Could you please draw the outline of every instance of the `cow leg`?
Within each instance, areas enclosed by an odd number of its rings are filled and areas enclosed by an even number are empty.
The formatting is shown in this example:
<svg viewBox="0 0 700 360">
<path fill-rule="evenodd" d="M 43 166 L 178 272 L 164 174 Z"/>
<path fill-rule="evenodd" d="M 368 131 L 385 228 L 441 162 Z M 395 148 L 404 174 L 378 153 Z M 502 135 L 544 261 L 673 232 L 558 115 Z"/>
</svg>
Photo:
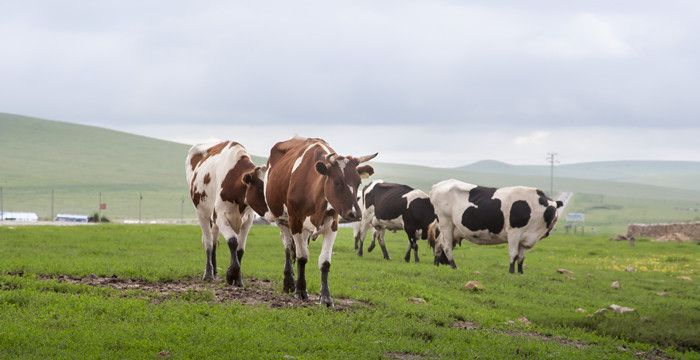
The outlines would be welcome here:
<svg viewBox="0 0 700 360">
<path fill-rule="evenodd" d="M 304 300 L 308 299 L 307 287 L 306 286 L 305 267 L 308 260 L 308 233 L 303 231 L 303 224 L 304 218 L 294 220 L 290 218 L 290 228 L 295 245 L 296 258 L 297 264 L 297 278 L 295 286 L 295 296 L 300 299 Z"/>
<path fill-rule="evenodd" d="M 294 241 L 290 230 L 287 226 L 279 224 L 278 225 L 280 229 L 280 234 L 283 245 L 285 249 L 285 261 L 284 274 L 283 289 L 285 293 L 291 293 L 295 291 L 295 286 L 294 273 L 292 263 L 295 256 L 294 246 Z"/>
<path fill-rule="evenodd" d="M 509 272 L 512 274 L 516 273 L 515 272 L 515 263 L 518 259 L 518 243 L 509 243 Z"/>
<path fill-rule="evenodd" d="M 217 225 L 221 233 L 226 240 L 230 251 L 230 265 L 227 270 L 226 277 L 226 282 L 230 285 L 241 287 L 243 286 L 241 279 L 240 266 L 239 258 L 237 252 L 240 247 L 239 244 L 245 240 L 241 239 L 240 234 L 237 234 L 231 226 L 226 216 L 223 215 L 226 214 L 225 209 L 219 209 L 221 210 L 216 212 L 220 215 L 217 219 Z"/>
<path fill-rule="evenodd" d="M 435 258 L 434 263 L 437 265 L 446 263 L 450 265 L 453 269 L 457 268 L 452 254 L 453 246 L 454 225 L 451 221 L 439 222 L 440 234 L 436 240 L 435 253 Z"/>
<path fill-rule="evenodd" d="M 213 242 L 212 262 L 213 274 L 214 278 L 218 278 L 218 271 L 217 262 L 216 251 L 218 247 L 219 243 L 219 230 L 217 225 L 213 224 L 211 229 Z"/>
<path fill-rule="evenodd" d="M 371 237 L 372 237 L 371 241 L 367 249 L 368 252 L 372 252 L 374 249 L 376 245 L 376 231 L 373 227 L 372 229 L 372 233 Z"/>
<path fill-rule="evenodd" d="M 518 268 L 517 270 L 519 274 L 523 274 L 523 265 L 525 257 L 525 252 L 526 248 L 521 245 L 520 244 L 518 251 Z"/>
<path fill-rule="evenodd" d="M 232 244 L 229 239 L 229 247 L 231 254 L 231 263 L 227 272 L 227 283 L 232 284 L 238 287 L 243 287 L 242 275 L 241 271 L 242 263 L 242 259 L 244 254 L 247 241 L 247 237 L 253 222 L 253 218 L 252 214 L 249 214 L 246 220 L 241 227 L 235 248 L 232 248 Z"/>
<path fill-rule="evenodd" d="M 389 260 L 391 259 L 388 253 L 385 243 L 385 237 L 384 239 L 385 231 L 383 230 L 379 231 L 375 231 L 374 238 L 378 239 L 383 255 L 384 259 Z"/>
<path fill-rule="evenodd" d="M 414 258 L 414 262 L 418 263 L 419 262 L 418 249 L 418 242 L 416 238 L 413 242 Z"/>
<path fill-rule="evenodd" d="M 212 236 L 212 225 L 209 218 L 205 216 L 200 215 L 198 218 L 202 232 L 202 242 L 205 252 L 206 260 L 205 265 L 205 269 L 203 279 L 205 281 L 214 281 L 214 265 L 212 261 L 213 257 L 215 254 L 213 237 Z"/>
<path fill-rule="evenodd" d="M 325 305 L 329 307 L 333 307 L 333 300 L 332 300 L 328 284 L 328 276 L 331 264 L 331 258 L 335 239 L 337 235 L 337 231 L 329 230 L 324 236 L 324 238 L 321 253 L 319 257 L 318 263 L 321 275 L 320 304 Z"/>
</svg>

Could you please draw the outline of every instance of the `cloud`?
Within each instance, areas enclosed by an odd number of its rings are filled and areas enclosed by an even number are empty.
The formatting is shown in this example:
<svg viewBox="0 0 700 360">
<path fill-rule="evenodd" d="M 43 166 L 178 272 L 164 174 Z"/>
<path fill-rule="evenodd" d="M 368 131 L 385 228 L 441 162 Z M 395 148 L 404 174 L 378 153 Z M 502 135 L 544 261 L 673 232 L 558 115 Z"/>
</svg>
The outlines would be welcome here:
<svg viewBox="0 0 700 360">
<path fill-rule="evenodd" d="M 550 133 L 546 131 L 535 131 L 524 135 L 515 137 L 513 141 L 516 145 L 524 146 L 531 145 L 540 145 L 544 143 L 549 137 Z"/>
</svg>

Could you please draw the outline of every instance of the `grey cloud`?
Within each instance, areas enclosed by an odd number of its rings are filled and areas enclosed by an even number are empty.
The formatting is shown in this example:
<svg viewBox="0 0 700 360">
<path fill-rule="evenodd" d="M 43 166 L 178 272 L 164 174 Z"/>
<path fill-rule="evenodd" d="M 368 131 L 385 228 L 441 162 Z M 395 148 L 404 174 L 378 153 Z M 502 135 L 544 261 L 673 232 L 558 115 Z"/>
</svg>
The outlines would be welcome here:
<svg viewBox="0 0 700 360">
<path fill-rule="evenodd" d="M 697 2 L 563 2 L 555 0 L 530 2 L 507 1 L 487 2 L 430 1 L 348 2 L 172 2 L 168 1 L 120 2 L 6 2 L 0 15 L 0 45 L 10 54 L 0 59 L 0 110 L 105 125 L 146 123 L 163 124 L 204 122 L 233 125 L 344 124 L 435 124 L 496 129 L 500 127 L 599 126 L 684 127 L 697 126 L 699 82 L 698 24 L 693 15 L 698 8 Z"/>
</svg>

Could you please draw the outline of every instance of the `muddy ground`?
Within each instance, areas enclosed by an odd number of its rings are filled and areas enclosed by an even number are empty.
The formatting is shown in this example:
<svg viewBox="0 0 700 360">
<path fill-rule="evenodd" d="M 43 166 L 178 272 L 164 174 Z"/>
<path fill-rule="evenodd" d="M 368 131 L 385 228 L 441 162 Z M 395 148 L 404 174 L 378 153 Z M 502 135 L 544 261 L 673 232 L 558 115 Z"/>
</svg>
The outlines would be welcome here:
<svg viewBox="0 0 700 360">
<path fill-rule="evenodd" d="M 204 282 L 200 280 L 184 280 L 157 282 L 149 282 L 138 279 L 128 279 L 120 278 L 115 275 L 108 277 L 93 275 L 78 277 L 67 275 L 42 275 L 38 278 L 45 280 L 54 280 L 58 282 L 111 288 L 124 291 L 135 290 L 140 290 L 154 296 L 148 296 L 155 303 L 170 299 L 188 299 L 211 300 L 221 303 L 235 302 L 246 305 L 266 305 L 271 308 L 300 307 L 307 307 L 318 306 L 319 298 L 318 294 L 309 294 L 309 300 L 299 300 L 291 294 L 285 294 L 278 290 L 270 280 L 250 278 L 244 280 L 244 288 L 233 287 L 221 281 L 209 282 Z M 334 302 L 334 310 L 346 310 L 354 307 L 369 306 L 365 301 L 335 297 Z"/>
</svg>

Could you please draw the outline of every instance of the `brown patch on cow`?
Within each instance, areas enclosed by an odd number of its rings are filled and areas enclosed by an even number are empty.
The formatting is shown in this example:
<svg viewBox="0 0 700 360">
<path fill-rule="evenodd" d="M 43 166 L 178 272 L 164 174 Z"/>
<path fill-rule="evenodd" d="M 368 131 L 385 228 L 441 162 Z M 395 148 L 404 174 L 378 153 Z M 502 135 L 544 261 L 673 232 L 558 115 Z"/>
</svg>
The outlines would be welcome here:
<svg viewBox="0 0 700 360">
<path fill-rule="evenodd" d="M 206 173 L 204 177 L 203 182 L 205 185 L 209 184 L 211 180 L 211 177 L 209 173 Z"/>
<path fill-rule="evenodd" d="M 196 167 L 202 160 L 204 156 L 202 153 L 196 153 L 190 158 L 190 162 L 191 168 L 193 170 L 193 172 Z"/>
<path fill-rule="evenodd" d="M 237 145 L 241 145 L 242 146 L 240 143 L 233 141 L 231 141 L 228 147 L 231 148 L 232 148 Z"/>
<path fill-rule="evenodd" d="M 296 299 L 293 295 L 282 293 L 273 282 L 269 280 L 252 278 L 244 279 L 245 287 L 241 288 L 229 286 L 224 283 L 213 283 L 190 279 L 160 282 L 149 282 L 139 279 L 124 279 L 116 276 L 104 277 L 93 275 L 78 277 L 67 275 L 52 276 L 40 274 L 39 279 L 46 280 L 52 280 L 63 283 L 80 284 L 98 287 L 107 287 L 122 291 L 122 297 L 130 296 L 145 298 L 156 304 L 169 300 L 176 299 L 191 301 L 211 301 L 221 303 L 238 303 L 246 305 L 265 305 L 271 308 L 318 307 L 319 296 L 310 294 L 308 301 Z M 334 298 L 335 306 L 334 310 L 339 311 L 351 310 L 369 306 L 368 303 L 358 300 L 343 298 Z M 132 291 L 137 292 L 130 294 L 126 291 Z"/>
<path fill-rule="evenodd" d="M 226 146 L 231 142 L 229 141 L 225 141 L 220 143 L 219 143 L 207 149 L 206 154 L 207 158 L 218 154 L 226 148 Z"/>
<path fill-rule="evenodd" d="M 220 194 L 221 199 L 238 205 L 241 213 L 246 209 L 245 195 L 247 186 L 243 181 L 243 176 L 247 173 L 255 169 L 255 165 L 250 160 L 249 156 L 245 155 L 240 158 L 232 169 L 229 170 L 221 184 L 222 188 Z"/>
<path fill-rule="evenodd" d="M 193 204 L 194 204 L 196 208 L 200 202 L 205 200 L 205 199 L 207 195 L 205 191 L 200 192 L 202 193 L 197 192 L 193 192 L 192 197 Z"/>
</svg>

